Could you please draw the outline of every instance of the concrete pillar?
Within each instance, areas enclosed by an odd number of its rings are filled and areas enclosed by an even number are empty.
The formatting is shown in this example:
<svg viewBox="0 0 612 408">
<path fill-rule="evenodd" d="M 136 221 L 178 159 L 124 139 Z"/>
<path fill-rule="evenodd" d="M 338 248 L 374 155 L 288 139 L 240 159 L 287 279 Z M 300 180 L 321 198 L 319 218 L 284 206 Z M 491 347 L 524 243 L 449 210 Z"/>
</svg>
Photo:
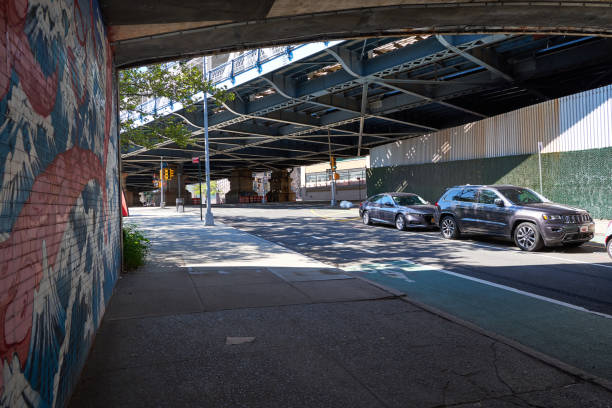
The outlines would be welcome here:
<svg viewBox="0 0 612 408">
<path fill-rule="evenodd" d="M 286 170 L 276 170 L 272 171 L 270 181 L 270 192 L 267 193 L 267 198 L 269 202 L 282 202 L 295 201 L 295 193 L 291 189 L 291 178 L 289 172 Z"/>
<path fill-rule="evenodd" d="M 253 189 L 253 178 L 251 170 L 242 168 L 244 169 L 233 169 L 229 178 L 230 184 L 230 190 L 225 195 L 225 203 L 239 203 L 245 201 L 245 197 L 249 198 L 256 195 L 255 191 Z"/>
</svg>

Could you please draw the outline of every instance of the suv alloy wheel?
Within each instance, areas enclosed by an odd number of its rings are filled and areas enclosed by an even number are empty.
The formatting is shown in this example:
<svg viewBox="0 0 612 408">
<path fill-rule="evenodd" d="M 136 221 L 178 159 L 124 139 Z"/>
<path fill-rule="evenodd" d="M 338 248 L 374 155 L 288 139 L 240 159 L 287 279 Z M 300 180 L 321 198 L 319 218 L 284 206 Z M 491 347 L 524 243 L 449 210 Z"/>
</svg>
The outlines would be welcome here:
<svg viewBox="0 0 612 408">
<path fill-rule="evenodd" d="M 543 244 L 543 241 L 537 227 L 533 223 L 527 222 L 523 222 L 516 227 L 514 234 L 514 240 L 516 244 L 520 249 L 525 251 L 532 252 L 536 251 L 542 248 Z"/>
<path fill-rule="evenodd" d="M 446 216 L 441 219 L 440 226 L 441 235 L 446 239 L 455 239 L 459 237 L 459 232 L 458 227 L 455 220 L 452 216 Z"/>
</svg>

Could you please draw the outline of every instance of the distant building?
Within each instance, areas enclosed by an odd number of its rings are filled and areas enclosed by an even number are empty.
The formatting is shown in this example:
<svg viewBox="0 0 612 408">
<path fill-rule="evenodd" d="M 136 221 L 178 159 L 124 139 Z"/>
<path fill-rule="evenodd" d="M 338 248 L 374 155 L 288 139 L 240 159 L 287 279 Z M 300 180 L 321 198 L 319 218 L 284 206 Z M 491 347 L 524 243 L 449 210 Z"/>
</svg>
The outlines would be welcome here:
<svg viewBox="0 0 612 408">
<path fill-rule="evenodd" d="M 297 200 L 306 201 L 327 201 L 331 199 L 331 171 L 329 162 L 307 166 L 301 166 L 298 171 L 293 172 L 293 185 L 295 189 Z M 337 159 L 337 167 L 336 171 L 339 177 L 336 181 L 336 200 L 360 201 L 366 198 L 366 168 L 369 168 L 369 156 L 347 159 Z"/>
</svg>

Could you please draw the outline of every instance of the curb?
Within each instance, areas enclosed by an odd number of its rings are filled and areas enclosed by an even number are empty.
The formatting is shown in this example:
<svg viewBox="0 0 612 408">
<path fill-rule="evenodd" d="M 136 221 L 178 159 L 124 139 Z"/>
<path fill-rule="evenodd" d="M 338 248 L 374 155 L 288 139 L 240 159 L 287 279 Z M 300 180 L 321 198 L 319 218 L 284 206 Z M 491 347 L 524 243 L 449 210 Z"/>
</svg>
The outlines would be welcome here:
<svg viewBox="0 0 612 408">
<path fill-rule="evenodd" d="M 612 381 L 587 372 L 530 347 L 524 345 L 514 340 L 482 328 L 481 327 L 436 308 L 411 299 L 404 295 L 398 299 L 420 308 L 441 318 L 471 330 L 475 332 L 504 344 L 518 351 L 528 355 L 544 363 L 557 369 L 587 382 L 593 383 L 602 387 L 612 392 Z"/>
<path fill-rule="evenodd" d="M 405 298 L 406 294 L 394 288 L 389 287 L 385 285 L 375 282 L 363 277 L 354 275 L 345 271 L 342 272 L 347 275 L 348 275 L 365 282 L 380 289 L 389 293 L 394 297 L 392 298 Z"/>
<path fill-rule="evenodd" d="M 378 288 L 393 294 L 395 298 L 420 308 L 441 318 L 466 328 L 484 336 L 504 344 L 516 350 L 532 357 L 548 365 L 584 381 L 596 384 L 612 392 L 612 381 L 587 372 L 530 347 L 524 345 L 516 341 L 488 330 L 436 308 L 422 303 L 407 297 L 405 293 L 370 280 L 366 278 L 355 276 L 360 279 Z"/>
</svg>

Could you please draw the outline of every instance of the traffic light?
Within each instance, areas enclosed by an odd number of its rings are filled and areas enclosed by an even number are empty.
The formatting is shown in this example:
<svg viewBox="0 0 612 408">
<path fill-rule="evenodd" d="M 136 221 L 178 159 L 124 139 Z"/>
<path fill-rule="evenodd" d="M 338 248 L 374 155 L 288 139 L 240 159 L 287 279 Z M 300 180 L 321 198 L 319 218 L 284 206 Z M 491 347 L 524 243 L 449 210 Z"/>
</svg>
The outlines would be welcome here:
<svg viewBox="0 0 612 408">
<path fill-rule="evenodd" d="M 333 171 L 337 170 L 336 169 L 336 161 L 335 157 L 331 157 L 330 160 L 330 166 Z"/>
<path fill-rule="evenodd" d="M 172 180 L 174 177 L 174 170 L 172 169 L 168 169 L 169 174 L 168 175 L 168 180 Z"/>
</svg>

